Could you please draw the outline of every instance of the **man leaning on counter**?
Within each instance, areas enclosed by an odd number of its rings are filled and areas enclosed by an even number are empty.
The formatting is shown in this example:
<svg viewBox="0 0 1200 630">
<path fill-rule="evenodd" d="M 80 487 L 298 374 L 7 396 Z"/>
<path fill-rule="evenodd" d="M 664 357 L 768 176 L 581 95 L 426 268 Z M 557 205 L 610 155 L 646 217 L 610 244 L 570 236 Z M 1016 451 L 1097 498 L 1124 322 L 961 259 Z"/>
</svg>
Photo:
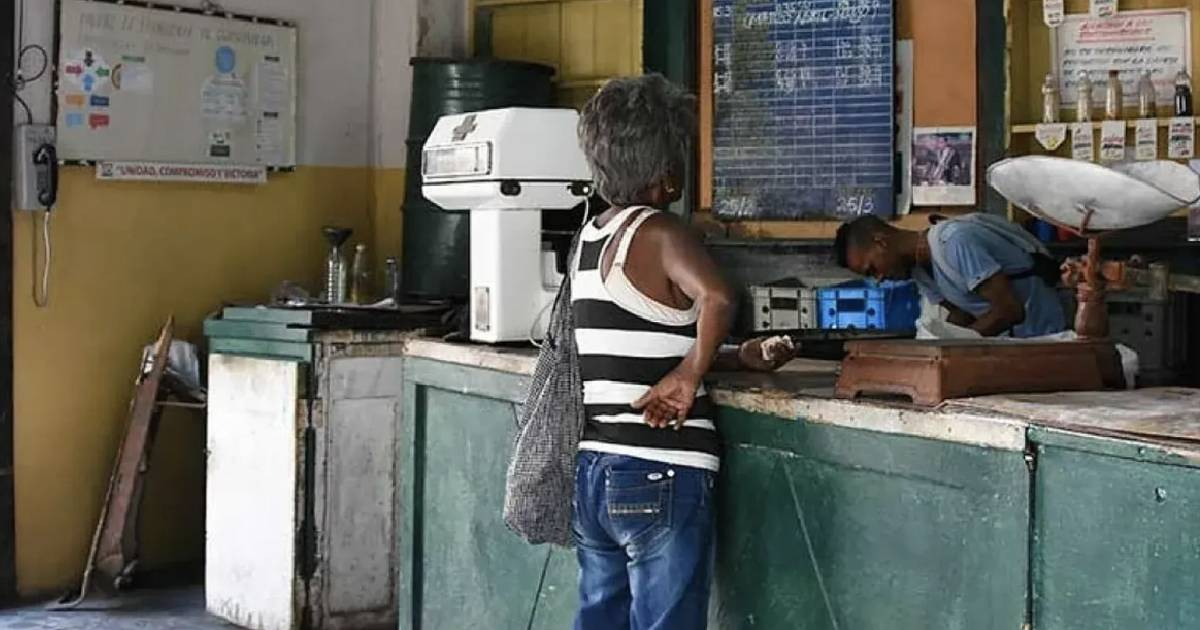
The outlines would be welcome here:
<svg viewBox="0 0 1200 630">
<path fill-rule="evenodd" d="M 902 230 L 872 215 L 862 216 L 839 227 L 835 242 L 835 253 L 839 265 L 862 275 L 881 280 L 913 279 L 924 298 L 947 309 L 949 323 L 971 329 L 986 337 L 1009 335 L 1022 338 L 1037 337 L 1061 332 L 1067 328 L 1064 311 L 1054 289 L 1058 276 L 1058 266 L 1041 243 L 1018 226 L 1001 218 L 983 213 L 973 213 L 956 218 L 943 220 L 923 231 Z"/>
</svg>

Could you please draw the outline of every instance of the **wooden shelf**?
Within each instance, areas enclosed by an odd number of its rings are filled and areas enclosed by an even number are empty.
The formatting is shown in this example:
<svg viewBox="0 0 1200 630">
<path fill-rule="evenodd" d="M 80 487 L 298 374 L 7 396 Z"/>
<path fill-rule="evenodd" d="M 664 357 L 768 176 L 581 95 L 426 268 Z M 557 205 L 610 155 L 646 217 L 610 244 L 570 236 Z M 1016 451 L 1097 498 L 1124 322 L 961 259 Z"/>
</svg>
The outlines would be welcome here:
<svg viewBox="0 0 1200 630">
<path fill-rule="evenodd" d="M 1011 131 L 1012 134 L 1032 134 L 1036 132 L 1038 124 L 1017 124 L 1012 126 Z M 1170 122 L 1174 118 L 1164 118 L 1160 117 L 1155 119 L 1159 128 L 1165 128 L 1169 126 Z M 1137 119 L 1125 120 L 1127 129 L 1136 129 Z M 1069 126 L 1076 124 L 1072 121 L 1063 121 L 1056 124 L 1065 124 Z M 1103 121 L 1089 121 L 1098 128 Z M 1193 118 L 1194 123 L 1197 119 Z"/>
</svg>

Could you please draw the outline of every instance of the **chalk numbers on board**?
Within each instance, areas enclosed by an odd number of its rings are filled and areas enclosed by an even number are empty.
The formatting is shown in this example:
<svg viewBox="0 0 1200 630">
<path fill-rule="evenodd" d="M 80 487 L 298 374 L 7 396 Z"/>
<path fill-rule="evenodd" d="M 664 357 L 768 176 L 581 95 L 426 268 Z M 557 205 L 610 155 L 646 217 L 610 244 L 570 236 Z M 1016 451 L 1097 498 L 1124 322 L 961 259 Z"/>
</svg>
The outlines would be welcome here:
<svg viewBox="0 0 1200 630">
<path fill-rule="evenodd" d="M 892 43 L 894 32 L 894 0 L 713 0 L 712 82 L 714 102 L 713 173 L 714 212 L 720 217 L 773 219 L 891 214 L 894 195 L 894 107 Z"/>
<path fill-rule="evenodd" d="M 875 213 L 874 200 L 870 194 L 862 191 L 855 191 L 851 192 L 844 192 L 838 195 L 837 200 L 837 208 L 836 212 L 838 216 L 854 216 Z"/>
</svg>

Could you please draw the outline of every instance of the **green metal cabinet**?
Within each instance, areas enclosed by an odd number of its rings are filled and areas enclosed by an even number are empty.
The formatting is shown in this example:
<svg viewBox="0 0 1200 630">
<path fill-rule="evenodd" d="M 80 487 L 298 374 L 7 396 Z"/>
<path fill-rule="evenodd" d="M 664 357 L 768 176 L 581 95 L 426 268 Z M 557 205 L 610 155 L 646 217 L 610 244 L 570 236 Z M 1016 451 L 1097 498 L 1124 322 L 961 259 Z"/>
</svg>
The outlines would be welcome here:
<svg viewBox="0 0 1200 630">
<path fill-rule="evenodd" d="M 1031 429 L 1030 438 L 1036 449 L 1033 574 L 1035 630 L 1178 630 L 1200 628 L 1200 462 L 1149 445 L 1042 429 Z"/>
<path fill-rule="evenodd" d="M 401 528 L 401 548 L 412 554 L 402 570 L 400 628 L 434 630 L 466 628 L 525 629 L 558 629 L 571 627 L 576 599 L 577 569 L 572 554 L 562 550 L 527 545 L 509 531 L 501 519 L 505 474 L 515 427 L 516 405 L 523 401 L 528 379 L 517 375 L 415 358 L 407 359 L 401 454 L 401 490 L 404 504 L 412 506 Z"/>
<path fill-rule="evenodd" d="M 1017 630 L 1025 620 L 1028 546 L 1028 475 L 1022 453 L 794 421 L 722 407 L 719 420 L 726 445 L 720 488 L 718 568 L 712 610 L 713 628 L 800 628 Z M 570 552 L 526 545 L 508 531 L 501 519 L 504 480 L 518 405 L 528 381 L 518 375 L 411 357 L 405 361 L 405 394 L 400 461 L 401 501 L 406 506 L 399 544 L 410 555 L 401 571 L 400 628 L 560 629 L 570 627 L 576 604 L 577 567 Z"/>
<path fill-rule="evenodd" d="M 1017 630 L 1025 623 L 1028 539 L 1028 478 L 1023 453 L 793 421 L 721 407 L 719 422 L 726 448 L 721 479 L 717 583 L 714 599 L 714 628 L 855 629 Z"/>
</svg>

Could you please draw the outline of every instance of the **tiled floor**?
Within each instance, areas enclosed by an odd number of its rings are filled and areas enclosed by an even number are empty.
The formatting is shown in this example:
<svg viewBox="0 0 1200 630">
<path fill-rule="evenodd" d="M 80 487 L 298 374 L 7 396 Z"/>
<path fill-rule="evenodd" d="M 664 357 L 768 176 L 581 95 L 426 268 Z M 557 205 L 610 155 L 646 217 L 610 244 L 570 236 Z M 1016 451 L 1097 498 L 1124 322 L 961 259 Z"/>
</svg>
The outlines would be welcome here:
<svg viewBox="0 0 1200 630">
<path fill-rule="evenodd" d="M 79 610 L 68 612 L 47 612 L 41 605 L 0 611 L 0 630 L 231 630 L 235 627 L 205 614 L 203 591 L 200 587 L 191 588 L 163 590 L 142 589 L 122 595 L 119 608 L 111 610 Z"/>
</svg>

